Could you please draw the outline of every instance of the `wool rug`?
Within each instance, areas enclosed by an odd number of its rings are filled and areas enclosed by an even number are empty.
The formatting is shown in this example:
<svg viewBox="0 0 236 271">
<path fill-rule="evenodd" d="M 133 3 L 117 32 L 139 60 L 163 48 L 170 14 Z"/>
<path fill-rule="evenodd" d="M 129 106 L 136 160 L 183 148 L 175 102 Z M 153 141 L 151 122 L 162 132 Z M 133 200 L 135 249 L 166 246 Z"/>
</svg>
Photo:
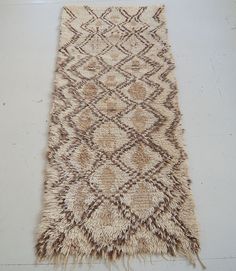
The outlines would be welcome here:
<svg viewBox="0 0 236 271">
<path fill-rule="evenodd" d="M 36 254 L 39 260 L 64 263 L 71 257 L 79 261 L 83 258 L 90 259 L 101 259 L 112 262 L 125 256 L 165 255 L 186 257 L 193 265 L 199 253 L 199 231 L 195 216 L 195 209 L 190 184 L 180 111 L 178 103 L 178 90 L 174 73 L 175 66 L 168 40 L 164 5 L 143 7 L 109 7 L 65 6 L 62 12 L 55 78 L 50 114 L 47 158 L 41 219 L 37 235 Z"/>
</svg>

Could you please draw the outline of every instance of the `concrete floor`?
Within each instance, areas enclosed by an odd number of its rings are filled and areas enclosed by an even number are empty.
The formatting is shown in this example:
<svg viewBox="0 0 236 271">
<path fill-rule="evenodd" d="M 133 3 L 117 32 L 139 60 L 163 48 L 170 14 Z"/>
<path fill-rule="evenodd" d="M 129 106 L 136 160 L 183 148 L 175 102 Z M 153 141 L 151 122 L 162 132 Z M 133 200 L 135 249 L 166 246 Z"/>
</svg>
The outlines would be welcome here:
<svg viewBox="0 0 236 271">
<path fill-rule="evenodd" d="M 235 193 L 236 187 L 236 120 L 236 1 L 230 0 L 168 0 L 159 2 L 166 4 L 169 36 L 177 66 L 176 72 L 180 91 L 181 108 L 184 115 L 183 119 L 190 166 L 190 172 L 193 182 L 192 187 L 196 204 L 196 209 L 201 228 L 202 259 L 209 271 L 236 271 L 236 219 L 235 215 L 236 199 Z M 0 271 L 8 271 L 53 270 L 53 266 L 47 264 L 34 266 L 34 234 L 37 225 L 41 202 L 44 162 L 43 154 L 47 143 L 47 124 L 56 52 L 60 10 L 64 3 L 85 3 L 80 1 L 32 0 L 0 0 L 0 139 Z M 134 271 L 144 270 L 177 271 L 193 270 L 184 260 L 168 261 L 153 257 L 153 264 L 149 263 L 131 262 Z M 106 1 L 101 4 L 112 5 L 132 4 L 131 1 L 117 1 Z M 159 1 L 140 1 L 138 5 L 158 4 Z M 102 264 L 95 264 L 91 270 L 106 270 Z M 88 266 L 84 265 L 80 270 L 88 270 Z M 202 270 L 198 264 L 196 270 Z M 88 0 L 85 4 L 92 4 Z"/>
</svg>

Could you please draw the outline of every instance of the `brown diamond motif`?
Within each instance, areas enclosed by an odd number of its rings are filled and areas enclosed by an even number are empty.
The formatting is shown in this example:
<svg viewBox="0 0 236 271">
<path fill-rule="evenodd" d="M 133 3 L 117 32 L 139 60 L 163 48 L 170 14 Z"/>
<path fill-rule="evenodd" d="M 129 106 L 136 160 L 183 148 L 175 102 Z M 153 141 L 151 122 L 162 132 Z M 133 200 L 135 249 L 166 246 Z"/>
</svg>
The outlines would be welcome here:
<svg viewBox="0 0 236 271">
<path fill-rule="evenodd" d="M 128 142 L 127 134 L 119 127 L 114 123 L 110 121 L 103 124 L 96 129 L 93 134 L 93 141 L 98 145 L 100 149 L 104 151 L 108 154 L 112 154 L 114 151 L 118 149 L 123 145 Z"/>
<path fill-rule="evenodd" d="M 106 115 L 112 117 L 116 115 L 122 111 L 127 107 L 127 104 L 120 99 L 117 95 L 113 94 L 111 95 L 107 95 L 101 99 L 97 102 L 96 106 L 100 111 L 101 112 Z"/>
<path fill-rule="evenodd" d="M 119 160 L 124 162 L 127 166 L 136 170 L 143 173 L 163 163 L 164 161 L 161 155 L 148 146 L 144 144 L 137 144 L 139 145 L 135 145 L 128 150 L 124 153 L 123 153 L 119 159 Z"/>
</svg>

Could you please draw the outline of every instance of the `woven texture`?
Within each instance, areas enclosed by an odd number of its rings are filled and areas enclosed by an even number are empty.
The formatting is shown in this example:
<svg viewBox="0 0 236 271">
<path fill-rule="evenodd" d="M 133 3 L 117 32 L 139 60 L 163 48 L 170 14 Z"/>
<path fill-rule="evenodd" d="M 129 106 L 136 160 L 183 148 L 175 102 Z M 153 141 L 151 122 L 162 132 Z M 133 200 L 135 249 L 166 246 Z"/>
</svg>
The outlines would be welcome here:
<svg viewBox="0 0 236 271">
<path fill-rule="evenodd" d="M 59 45 L 50 119 L 46 172 L 44 187 L 44 203 L 37 237 L 36 252 L 38 259 L 43 260 L 65 262 L 69 256 L 80 259 L 84 257 L 114 260 L 124 256 L 155 255 L 185 256 L 193 264 L 199 249 L 199 239 L 186 161 L 187 157 L 182 140 L 183 136 L 176 81 L 173 72 L 175 67 L 168 42 L 164 6 L 138 7 L 117 7 L 103 8 L 70 6 L 63 8 L 61 21 Z"/>
</svg>

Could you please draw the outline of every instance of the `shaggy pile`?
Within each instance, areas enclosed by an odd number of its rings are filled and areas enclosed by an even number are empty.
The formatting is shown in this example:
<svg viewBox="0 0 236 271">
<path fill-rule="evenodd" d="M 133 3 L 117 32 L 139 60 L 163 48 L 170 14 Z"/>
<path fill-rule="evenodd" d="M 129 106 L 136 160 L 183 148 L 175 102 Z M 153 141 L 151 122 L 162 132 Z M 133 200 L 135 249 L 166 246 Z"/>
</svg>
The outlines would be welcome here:
<svg viewBox="0 0 236 271">
<path fill-rule="evenodd" d="M 70 257 L 77 259 L 101 259 L 112 261 L 126 256 L 165 255 L 176 256 L 185 256 L 193 265 L 199 251 L 199 238 L 186 161 L 187 157 L 182 139 L 181 115 L 178 104 L 178 92 L 174 72 L 175 66 L 168 42 L 164 6 L 137 7 L 107 7 L 69 6 L 63 8 L 54 88 L 51 107 L 46 172 L 44 187 L 44 203 L 37 237 L 36 252 L 38 259 L 63 263 Z"/>
</svg>

